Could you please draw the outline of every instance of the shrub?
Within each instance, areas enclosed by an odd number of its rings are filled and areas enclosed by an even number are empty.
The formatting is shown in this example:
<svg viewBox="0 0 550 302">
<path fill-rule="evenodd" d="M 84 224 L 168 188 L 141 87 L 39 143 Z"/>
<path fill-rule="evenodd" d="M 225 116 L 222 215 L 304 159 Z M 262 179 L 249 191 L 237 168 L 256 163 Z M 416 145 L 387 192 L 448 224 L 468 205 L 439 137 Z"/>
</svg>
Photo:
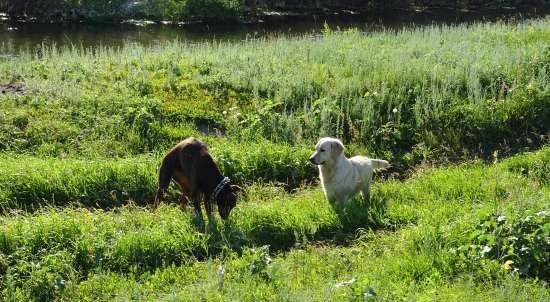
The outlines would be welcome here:
<svg viewBox="0 0 550 302">
<path fill-rule="evenodd" d="M 4 11 L 13 16 L 25 16 L 37 18 L 41 21 L 75 21 L 79 19 L 96 20 L 121 20 L 127 18 L 144 18 L 158 21 L 167 20 L 185 20 L 196 19 L 221 22 L 226 21 L 235 21 L 240 15 L 242 8 L 241 0 L 152 0 L 137 1 L 113 0 L 6 0 L 0 6 L 0 11 Z"/>
<path fill-rule="evenodd" d="M 479 222 L 469 234 L 471 244 L 458 247 L 457 252 L 474 268 L 482 262 L 488 260 L 499 262 L 506 271 L 517 272 L 524 276 L 536 277 L 546 280 L 550 280 L 550 268 L 548 264 L 550 260 L 550 211 L 544 210 L 533 213 L 527 213 L 527 215 L 508 218 L 504 215 L 489 213 L 481 214 Z"/>
</svg>

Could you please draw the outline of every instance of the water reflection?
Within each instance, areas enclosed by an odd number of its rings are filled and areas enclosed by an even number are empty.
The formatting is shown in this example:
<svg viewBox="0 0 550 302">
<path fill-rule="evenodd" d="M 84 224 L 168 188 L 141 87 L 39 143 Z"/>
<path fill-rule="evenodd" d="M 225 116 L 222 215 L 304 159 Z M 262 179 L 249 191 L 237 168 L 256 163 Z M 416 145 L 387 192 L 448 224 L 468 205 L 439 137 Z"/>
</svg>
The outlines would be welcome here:
<svg viewBox="0 0 550 302">
<path fill-rule="evenodd" d="M 0 55 L 14 54 L 20 51 L 32 51 L 43 44 L 50 45 L 54 44 L 60 47 L 73 46 L 86 48 L 100 46 L 118 47 L 128 43 L 136 43 L 144 45 L 150 45 L 175 40 L 196 42 L 211 41 L 236 41 L 266 37 L 287 36 L 298 36 L 316 34 L 322 31 L 325 23 L 334 29 L 357 28 L 362 31 L 368 32 L 383 29 L 397 29 L 429 24 L 454 24 L 466 22 L 491 21 L 502 19 L 510 21 L 519 20 L 536 16 L 544 16 L 544 13 L 524 13 L 511 12 L 507 14 L 488 14 L 462 13 L 458 14 L 450 13 L 421 13 L 417 14 L 403 13 L 374 17 L 370 16 L 348 15 L 287 17 L 283 18 L 266 17 L 265 22 L 229 25 L 189 24 L 156 24 L 141 26 L 133 24 L 92 24 L 88 23 L 62 24 L 9 23 L 5 20 L 0 22 Z"/>
</svg>

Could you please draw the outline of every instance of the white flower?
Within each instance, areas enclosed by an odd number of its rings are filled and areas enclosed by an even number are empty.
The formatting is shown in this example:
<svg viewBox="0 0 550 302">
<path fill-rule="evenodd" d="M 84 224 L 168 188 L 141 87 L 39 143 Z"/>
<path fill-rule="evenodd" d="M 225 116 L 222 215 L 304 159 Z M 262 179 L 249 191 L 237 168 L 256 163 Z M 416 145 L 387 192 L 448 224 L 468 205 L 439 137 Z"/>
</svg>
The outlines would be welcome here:
<svg viewBox="0 0 550 302">
<path fill-rule="evenodd" d="M 397 113 L 398 112 L 397 108 L 395 108 L 391 111 L 394 113 Z"/>
</svg>

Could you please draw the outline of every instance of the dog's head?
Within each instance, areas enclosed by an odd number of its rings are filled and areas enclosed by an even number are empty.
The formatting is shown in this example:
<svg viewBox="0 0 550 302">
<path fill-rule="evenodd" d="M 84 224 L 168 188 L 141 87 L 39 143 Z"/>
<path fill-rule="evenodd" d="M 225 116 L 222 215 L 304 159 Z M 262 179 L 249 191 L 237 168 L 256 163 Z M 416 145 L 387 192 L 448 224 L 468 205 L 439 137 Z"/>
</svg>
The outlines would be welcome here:
<svg viewBox="0 0 550 302">
<path fill-rule="evenodd" d="M 244 190 L 240 186 L 234 185 L 226 185 L 221 191 L 217 199 L 218 210 L 221 217 L 224 220 L 228 218 L 231 211 L 236 205 L 239 193 L 240 193 Z"/>
<path fill-rule="evenodd" d="M 335 161 L 338 157 L 342 155 L 344 150 L 344 147 L 341 141 L 335 138 L 326 137 L 320 139 L 317 144 L 316 149 L 310 158 L 310 162 L 316 165 L 321 165 L 330 164 Z"/>
</svg>

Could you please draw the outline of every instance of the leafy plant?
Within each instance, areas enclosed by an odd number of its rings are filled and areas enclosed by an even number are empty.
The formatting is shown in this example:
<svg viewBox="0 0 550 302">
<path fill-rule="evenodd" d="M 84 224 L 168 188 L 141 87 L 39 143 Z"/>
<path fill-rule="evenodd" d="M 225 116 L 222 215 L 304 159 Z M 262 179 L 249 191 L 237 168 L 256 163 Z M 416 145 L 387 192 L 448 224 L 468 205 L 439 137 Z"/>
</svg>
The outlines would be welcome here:
<svg viewBox="0 0 550 302">
<path fill-rule="evenodd" d="M 550 281 L 550 268 L 548 264 L 550 260 L 550 211 L 545 210 L 533 213 L 529 213 L 525 216 L 515 217 L 511 219 L 502 214 L 484 214 L 470 235 L 471 244 L 459 247 L 458 250 L 473 266 L 486 259 L 496 261 L 502 265 L 505 270 L 512 272 L 517 272 L 525 276 L 536 277 Z"/>
</svg>

